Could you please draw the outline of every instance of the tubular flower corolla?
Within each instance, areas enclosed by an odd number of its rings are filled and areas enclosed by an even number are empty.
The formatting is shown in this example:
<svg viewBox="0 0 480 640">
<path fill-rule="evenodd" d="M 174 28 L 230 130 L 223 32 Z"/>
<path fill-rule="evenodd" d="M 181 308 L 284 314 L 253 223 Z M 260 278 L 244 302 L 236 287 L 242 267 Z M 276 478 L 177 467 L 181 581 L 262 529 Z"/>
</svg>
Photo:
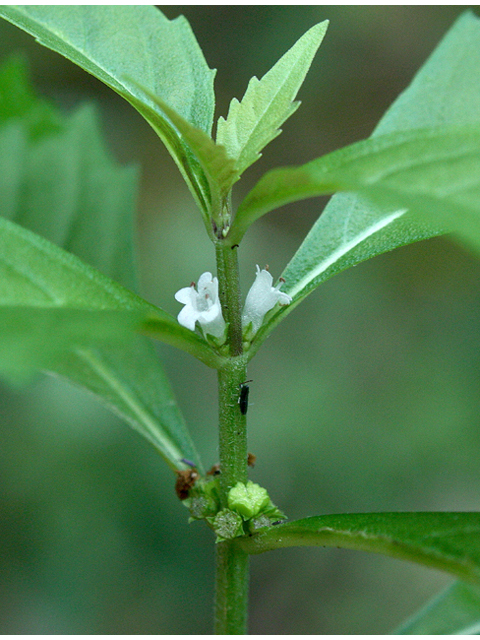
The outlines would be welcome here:
<svg viewBox="0 0 480 640">
<path fill-rule="evenodd" d="M 252 322 L 252 329 L 255 334 L 263 323 L 264 316 L 278 303 L 281 305 L 287 305 L 291 303 L 292 298 L 286 294 L 280 291 L 281 283 L 275 287 L 272 286 L 273 278 L 271 274 L 265 269 L 261 270 L 257 264 L 256 269 L 257 269 L 256 278 L 247 295 L 245 304 L 242 315 L 243 326 L 245 327 Z"/>
<path fill-rule="evenodd" d="M 185 305 L 177 317 L 179 323 L 190 330 L 194 331 L 197 320 L 205 334 L 209 334 L 220 339 L 224 334 L 226 325 L 222 313 L 220 301 L 218 294 L 218 279 L 209 272 L 205 272 L 200 276 L 196 292 L 194 283 L 189 287 L 181 288 L 175 295 L 175 299 L 179 302 Z"/>
</svg>

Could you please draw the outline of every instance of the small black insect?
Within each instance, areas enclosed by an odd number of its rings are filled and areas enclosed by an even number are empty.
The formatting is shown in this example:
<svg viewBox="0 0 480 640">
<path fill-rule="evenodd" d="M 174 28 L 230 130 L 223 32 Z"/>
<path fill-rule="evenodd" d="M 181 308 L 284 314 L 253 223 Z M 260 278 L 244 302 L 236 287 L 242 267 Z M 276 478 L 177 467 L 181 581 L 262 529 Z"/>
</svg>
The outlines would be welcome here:
<svg viewBox="0 0 480 640">
<path fill-rule="evenodd" d="M 238 400 L 240 411 L 243 416 L 247 414 L 248 407 L 249 387 L 247 383 L 252 381 L 251 380 L 245 381 L 247 382 L 240 383 L 240 395 Z"/>
</svg>

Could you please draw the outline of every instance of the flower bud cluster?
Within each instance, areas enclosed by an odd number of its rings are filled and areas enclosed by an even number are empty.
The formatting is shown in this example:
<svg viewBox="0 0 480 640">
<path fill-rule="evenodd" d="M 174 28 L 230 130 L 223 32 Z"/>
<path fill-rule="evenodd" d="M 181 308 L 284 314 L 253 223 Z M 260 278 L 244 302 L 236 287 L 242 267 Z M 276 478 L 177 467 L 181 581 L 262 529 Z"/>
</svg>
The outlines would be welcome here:
<svg viewBox="0 0 480 640">
<path fill-rule="evenodd" d="M 190 510 L 190 522 L 197 520 L 206 520 L 216 534 L 216 543 L 253 533 L 263 527 L 271 526 L 274 521 L 285 519 L 285 515 L 273 504 L 266 489 L 257 484 L 250 481 L 246 483 L 239 482 L 230 490 L 227 497 L 228 503 L 228 508 L 221 508 L 218 477 L 208 478 L 200 477 L 188 492 L 188 498 L 183 500 L 183 504 Z"/>
<path fill-rule="evenodd" d="M 270 526 L 277 520 L 285 519 L 285 515 L 272 502 L 266 489 L 249 480 L 247 483 L 240 482 L 230 489 L 228 496 L 228 508 L 222 510 L 213 518 L 207 518 L 217 535 L 217 542 L 231 539 L 252 533 L 263 527 Z"/>
</svg>

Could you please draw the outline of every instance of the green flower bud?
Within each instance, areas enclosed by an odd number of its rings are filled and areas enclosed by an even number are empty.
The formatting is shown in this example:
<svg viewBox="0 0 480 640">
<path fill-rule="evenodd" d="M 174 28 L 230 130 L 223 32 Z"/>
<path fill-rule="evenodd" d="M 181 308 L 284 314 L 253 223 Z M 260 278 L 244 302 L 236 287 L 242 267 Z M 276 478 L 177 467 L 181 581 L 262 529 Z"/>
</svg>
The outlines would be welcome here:
<svg viewBox="0 0 480 640">
<path fill-rule="evenodd" d="M 209 516 L 215 515 L 217 510 L 217 506 L 214 500 L 209 497 L 205 495 L 201 495 L 197 496 L 193 496 L 190 500 L 188 505 L 190 512 L 191 516 L 191 520 L 196 520 L 203 519 Z"/>
<path fill-rule="evenodd" d="M 255 483 L 249 481 L 245 484 L 239 481 L 229 492 L 228 497 L 228 505 L 231 510 L 236 512 L 242 516 L 246 520 L 247 520 L 257 515 L 266 507 L 270 504 L 270 499 L 266 489 Z"/>
<path fill-rule="evenodd" d="M 193 488 L 189 491 L 189 498 L 182 503 L 190 510 L 191 517 L 189 521 L 204 519 L 215 515 L 218 511 L 220 507 L 220 501 L 218 493 L 218 479 L 206 480 L 200 479 Z"/>
<path fill-rule="evenodd" d="M 242 518 L 236 513 L 228 509 L 223 509 L 217 513 L 215 517 L 207 518 L 208 521 L 213 527 L 217 536 L 216 542 L 220 542 L 226 540 L 230 540 L 244 535 L 243 524 Z"/>
<path fill-rule="evenodd" d="M 248 521 L 248 528 L 251 534 L 262 528 L 271 526 L 272 522 L 271 518 L 270 518 L 264 514 L 260 514 L 260 515 Z"/>
</svg>

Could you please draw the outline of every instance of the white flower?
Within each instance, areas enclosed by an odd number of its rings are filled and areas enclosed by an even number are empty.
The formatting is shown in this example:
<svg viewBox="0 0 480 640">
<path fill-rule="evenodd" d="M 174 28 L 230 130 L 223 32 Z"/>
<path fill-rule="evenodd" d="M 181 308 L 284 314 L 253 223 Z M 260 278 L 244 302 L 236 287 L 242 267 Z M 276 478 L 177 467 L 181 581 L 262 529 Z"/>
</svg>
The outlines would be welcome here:
<svg viewBox="0 0 480 640">
<path fill-rule="evenodd" d="M 210 334 L 219 338 L 223 336 L 226 325 L 222 313 L 221 305 L 218 294 L 218 279 L 209 272 L 205 272 L 200 277 L 198 283 L 198 293 L 195 289 L 194 283 L 189 287 L 181 288 L 175 295 L 175 299 L 186 306 L 180 312 L 177 317 L 179 323 L 190 330 L 194 331 L 197 320 L 205 334 Z"/>
<path fill-rule="evenodd" d="M 293 300 L 290 296 L 280 291 L 281 284 L 273 288 L 273 276 L 265 269 L 260 270 L 257 264 L 257 268 L 256 278 L 248 293 L 242 315 L 243 326 L 245 327 L 250 323 L 252 323 L 253 332 L 257 332 L 263 322 L 264 316 L 278 303 L 281 305 L 288 305 Z"/>
</svg>

